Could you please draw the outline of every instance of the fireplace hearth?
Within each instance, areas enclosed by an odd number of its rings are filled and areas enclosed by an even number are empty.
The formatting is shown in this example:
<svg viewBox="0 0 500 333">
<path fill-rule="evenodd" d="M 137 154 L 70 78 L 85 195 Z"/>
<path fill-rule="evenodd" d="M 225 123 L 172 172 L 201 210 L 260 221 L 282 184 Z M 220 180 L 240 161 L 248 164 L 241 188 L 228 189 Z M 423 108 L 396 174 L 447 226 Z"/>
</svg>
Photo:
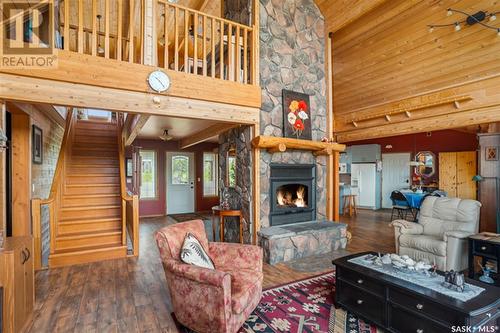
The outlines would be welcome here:
<svg viewBox="0 0 500 333">
<path fill-rule="evenodd" d="M 271 164 L 270 187 L 270 225 L 273 226 L 290 224 L 316 220 L 316 200 L 315 196 L 316 190 L 316 170 L 315 165 L 305 164 L 296 165 L 288 164 Z"/>
</svg>

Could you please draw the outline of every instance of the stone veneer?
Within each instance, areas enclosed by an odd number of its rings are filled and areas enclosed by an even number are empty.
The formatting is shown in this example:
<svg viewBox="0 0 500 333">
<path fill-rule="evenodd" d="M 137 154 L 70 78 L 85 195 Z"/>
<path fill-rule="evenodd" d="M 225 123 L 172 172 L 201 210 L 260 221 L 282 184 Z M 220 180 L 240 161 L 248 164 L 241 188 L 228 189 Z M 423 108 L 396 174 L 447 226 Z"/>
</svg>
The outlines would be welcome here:
<svg viewBox="0 0 500 333">
<path fill-rule="evenodd" d="M 310 98 L 312 133 L 312 140 L 320 140 L 326 135 L 327 113 L 325 69 L 324 20 L 319 10 L 313 0 L 260 0 L 260 83 L 262 90 L 262 103 L 260 120 L 261 135 L 282 137 L 283 121 L 282 98 L 282 90 L 286 89 L 308 94 Z M 261 227 L 268 227 L 270 210 L 269 191 L 270 163 L 301 164 L 317 164 L 317 219 L 324 219 L 326 215 L 326 157 L 315 158 L 311 152 L 298 151 L 270 154 L 262 149 L 260 170 L 261 188 L 260 196 L 261 206 L 260 217 Z"/>
<path fill-rule="evenodd" d="M 219 136 L 219 182 L 221 190 L 226 183 L 227 175 L 227 154 L 231 147 L 236 148 L 237 157 L 236 170 L 236 186 L 229 189 L 230 193 L 230 204 L 232 209 L 241 209 L 243 216 L 243 237 L 245 243 L 251 243 L 251 221 L 253 221 L 252 212 L 252 165 L 251 128 L 247 126 L 243 126 L 231 130 Z M 233 242 L 239 242 L 239 226 L 236 218 L 231 217 L 225 219 L 225 240 Z"/>
<path fill-rule="evenodd" d="M 43 133 L 43 164 L 32 164 L 31 173 L 31 178 L 33 187 L 32 198 L 38 198 L 45 199 L 49 196 L 53 178 L 56 167 L 64 133 L 64 129 L 58 124 L 52 120 L 40 111 L 34 111 L 30 114 L 32 123 L 42 129 Z M 50 237 L 49 214 L 48 206 L 42 206 L 41 215 L 42 251 L 42 265 L 46 266 L 48 263 L 48 256 L 50 252 Z"/>
</svg>

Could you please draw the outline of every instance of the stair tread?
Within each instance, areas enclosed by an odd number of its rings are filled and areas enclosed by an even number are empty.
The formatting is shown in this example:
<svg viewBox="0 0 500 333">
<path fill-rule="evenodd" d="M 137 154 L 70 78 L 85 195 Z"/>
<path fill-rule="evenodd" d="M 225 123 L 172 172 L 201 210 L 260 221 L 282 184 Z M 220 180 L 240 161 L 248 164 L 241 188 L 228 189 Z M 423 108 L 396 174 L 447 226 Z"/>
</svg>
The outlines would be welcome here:
<svg viewBox="0 0 500 333">
<path fill-rule="evenodd" d="M 104 198 L 115 197 L 119 197 L 122 195 L 120 194 L 115 194 L 113 193 L 109 194 L 103 193 L 105 194 L 65 194 L 63 199 L 69 198 L 68 199 L 88 198 Z"/>
<path fill-rule="evenodd" d="M 85 204 L 87 205 L 83 205 L 68 207 L 62 207 L 61 210 L 64 211 L 75 211 L 80 210 L 99 209 L 106 209 L 121 208 L 121 206 L 119 205 L 93 205 Z"/>
<path fill-rule="evenodd" d="M 122 232 L 120 228 L 120 230 L 108 231 L 97 231 L 99 232 L 94 231 L 82 232 L 70 233 L 62 235 L 57 235 L 56 238 L 56 242 L 60 240 L 62 240 L 84 238 L 92 237 L 92 238 L 96 237 L 109 236 L 117 235 L 121 235 Z"/>
<path fill-rule="evenodd" d="M 120 249 L 127 248 L 127 246 L 116 243 L 117 244 L 111 245 L 102 245 L 82 247 L 77 250 L 73 249 L 68 249 L 58 250 L 56 249 L 52 255 L 51 253 L 51 256 L 58 255 L 69 255 L 81 253 L 87 253 L 91 252 L 109 250 L 116 249 Z"/>
<path fill-rule="evenodd" d="M 67 187 L 118 187 L 121 185 L 118 183 L 102 183 L 90 184 L 86 183 L 88 184 L 66 184 Z"/>
<path fill-rule="evenodd" d="M 68 220 L 62 220 L 58 222 L 58 225 L 70 225 L 90 223 L 109 222 L 121 222 L 123 218 L 119 217 L 113 217 L 107 218 L 87 218 Z"/>
</svg>

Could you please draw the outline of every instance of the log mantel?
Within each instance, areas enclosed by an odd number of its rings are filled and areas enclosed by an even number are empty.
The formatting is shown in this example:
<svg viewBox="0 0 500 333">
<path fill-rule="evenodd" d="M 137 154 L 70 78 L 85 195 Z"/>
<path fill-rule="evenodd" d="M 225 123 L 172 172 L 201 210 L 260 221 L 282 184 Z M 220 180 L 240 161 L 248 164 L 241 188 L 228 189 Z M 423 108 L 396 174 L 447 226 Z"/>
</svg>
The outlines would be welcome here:
<svg viewBox="0 0 500 333">
<path fill-rule="evenodd" d="M 344 144 L 320 142 L 316 141 L 289 138 L 266 136 L 258 136 L 253 139 L 252 142 L 253 147 L 258 148 L 267 149 L 269 153 L 283 152 L 289 149 L 312 151 L 315 156 L 326 155 L 330 155 L 336 152 L 340 152 L 344 151 L 346 147 Z"/>
</svg>

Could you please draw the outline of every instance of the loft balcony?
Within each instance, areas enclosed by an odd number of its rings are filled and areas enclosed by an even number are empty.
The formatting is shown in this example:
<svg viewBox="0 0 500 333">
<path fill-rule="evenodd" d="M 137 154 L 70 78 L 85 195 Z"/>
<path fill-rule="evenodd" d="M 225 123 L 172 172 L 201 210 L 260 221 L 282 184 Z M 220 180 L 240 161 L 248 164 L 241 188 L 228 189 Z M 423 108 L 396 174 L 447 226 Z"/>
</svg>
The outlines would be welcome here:
<svg viewBox="0 0 500 333">
<path fill-rule="evenodd" d="M 147 83 L 147 77 L 153 70 L 160 69 L 168 74 L 172 82 L 171 88 L 161 95 L 172 97 L 193 99 L 252 108 L 260 108 L 260 89 L 258 85 L 258 24 L 246 25 L 221 18 L 215 15 L 168 2 L 164 0 L 63 0 L 49 10 L 42 11 L 42 19 L 53 20 L 55 28 L 53 39 L 47 38 L 47 44 L 52 43 L 57 52 L 58 66 L 51 69 L 21 69 L 0 67 L 0 72 L 25 77 L 150 94 L 154 93 Z M 84 105 L 88 107 L 104 108 L 104 105 Z M 256 123 L 256 118 L 248 123 Z"/>
</svg>

